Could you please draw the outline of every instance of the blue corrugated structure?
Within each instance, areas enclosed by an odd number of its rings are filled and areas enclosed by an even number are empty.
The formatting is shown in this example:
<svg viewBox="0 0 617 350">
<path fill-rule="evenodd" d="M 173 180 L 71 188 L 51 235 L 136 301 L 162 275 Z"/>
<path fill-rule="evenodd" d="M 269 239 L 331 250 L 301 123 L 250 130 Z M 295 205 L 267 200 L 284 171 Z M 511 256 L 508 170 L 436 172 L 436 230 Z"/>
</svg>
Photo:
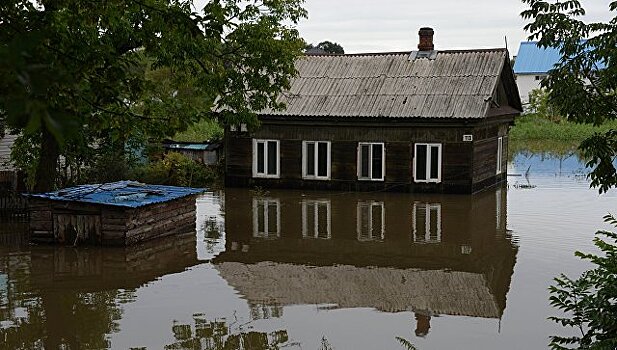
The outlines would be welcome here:
<svg viewBox="0 0 617 350">
<path fill-rule="evenodd" d="M 537 46 L 537 42 L 521 42 L 514 66 L 514 74 L 545 74 L 554 67 L 555 64 L 559 62 L 561 55 L 558 49 L 554 48 L 541 48 Z"/>
<path fill-rule="evenodd" d="M 138 208 L 153 204 L 166 202 L 192 195 L 199 194 L 205 191 L 206 189 L 157 185 L 151 185 L 133 181 L 121 181 L 111 183 L 84 185 L 53 192 L 41 194 L 32 194 L 31 197 L 61 201 L 78 202 L 132 208 Z"/>
<path fill-rule="evenodd" d="M 561 60 L 561 54 L 558 48 L 542 48 L 537 46 L 537 41 L 530 41 L 528 42 L 521 42 L 513 70 L 515 74 L 546 74 Z M 597 62 L 596 67 L 601 70 L 606 68 L 606 65 L 602 62 Z M 585 44 L 585 41 L 580 42 Z"/>
</svg>

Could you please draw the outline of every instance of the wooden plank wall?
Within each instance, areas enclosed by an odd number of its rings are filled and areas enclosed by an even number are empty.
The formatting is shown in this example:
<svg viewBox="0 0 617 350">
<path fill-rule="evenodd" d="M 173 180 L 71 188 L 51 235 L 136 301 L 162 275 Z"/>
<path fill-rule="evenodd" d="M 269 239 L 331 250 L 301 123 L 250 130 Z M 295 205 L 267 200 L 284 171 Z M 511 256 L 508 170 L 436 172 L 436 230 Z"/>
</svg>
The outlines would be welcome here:
<svg viewBox="0 0 617 350">
<path fill-rule="evenodd" d="M 251 134 L 247 133 L 226 132 L 226 185 L 234 187 L 258 186 L 268 188 L 295 188 L 349 190 L 387 190 L 407 192 L 470 192 L 472 174 L 473 148 L 471 143 L 462 142 L 463 135 L 472 133 L 473 127 L 438 127 L 427 128 L 372 126 L 333 126 L 274 124 L 264 123 L 259 130 Z M 413 179 L 413 144 L 419 142 L 431 142 L 442 143 L 443 149 L 442 183 L 438 184 L 429 184 L 415 183 Z M 304 141 L 331 141 L 331 181 L 303 180 L 301 171 L 302 153 L 302 143 Z M 280 179 L 252 179 L 252 139 L 253 139 L 280 139 L 281 160 Z M 385 142 L 386 152 L 386 172 L 385 181 L 357 181 L 357 148 L 358 142 Z"/>
<path fill-rule="evenodd" d="M 127 222 L 125 244 L 130 245 L 139 242 L 180 233 L 195 231 L 196 211 L 195 196 L 188 196 L 183 198 L 172 201 L 140 208 L 131 212 Z"/>
<path fill-rule="evenodd" d="M 97 205 L 85 205 L 81 203 L 69 203 L 36 199 L 32 199 L 29 206 L 31 220 L 30 225 L 31 241 L 41 243 L 60 243 L 73 244 L 75 239 L 70 232 L 65 232 L 67 225 L 58 225 L 59 221 L 87 219 L 98 226 L 89 233 L 88 243 L 114 246 L 129 245 L 148 240 L 180 233 L 195 231 L 196 208 L 194 195 L 173 201 L 152 205 L 137 209 Z"/>
</svg>

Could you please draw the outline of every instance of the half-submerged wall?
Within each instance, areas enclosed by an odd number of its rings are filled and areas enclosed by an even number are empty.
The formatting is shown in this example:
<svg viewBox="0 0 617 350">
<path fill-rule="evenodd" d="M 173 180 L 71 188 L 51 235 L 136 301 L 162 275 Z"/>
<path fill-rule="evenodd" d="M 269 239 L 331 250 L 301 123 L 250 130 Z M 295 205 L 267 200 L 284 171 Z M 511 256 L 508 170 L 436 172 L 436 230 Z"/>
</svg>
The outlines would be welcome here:
<svg viewBox="0 0 617 350">
<path fill-rule="evenodd" d="M 473 193 L 503 181 L 507 162 L 507 144 L 508 120 L 490 125 L 483 123 L 398 123 L 391 121 L 381 122 L 317 122 L 263 120 L 260 128 L 252 132 L 226 132 L 226 186 L 237 187 L 287 188 L 323 190 L 415 192 L 452 193 Z M 330 145 L 330 178 L 320 180 L 306 179 L 303 175 L 303 141 L 327 141 Z M 360 143 L 383 143 L 385 150 L 384 176 L 382 180 L 360 180 L 358 174 L 358 148 Z M 254 176 L 254 140 L 277 140 L 279 147 L 279 176 L 264 178 Z M 428 182 L 416 181 L 414 165 L 416 144 L 439 144 L 440 148 L 439 180 Z M 501 150 L 501 172 L 496 172 L 499 152 Z M 498 135 L 502 137 L 501 146 L 498 145 Z"/>
</svg>

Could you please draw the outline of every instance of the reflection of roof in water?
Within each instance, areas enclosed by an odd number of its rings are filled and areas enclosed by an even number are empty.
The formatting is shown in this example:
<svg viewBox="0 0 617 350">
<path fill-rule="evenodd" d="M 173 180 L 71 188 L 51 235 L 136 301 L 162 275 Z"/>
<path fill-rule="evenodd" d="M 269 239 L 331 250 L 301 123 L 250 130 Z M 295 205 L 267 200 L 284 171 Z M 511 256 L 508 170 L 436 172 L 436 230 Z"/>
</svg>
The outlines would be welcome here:
<svg viewBox="0 0 617 350">
<path fill-rule="evenodd" d="M 500 318 L 502 311 L 492 294 L 484 275 L 474 273 L 454 271 L 381 268 L 360 268 L 346 265 L 314 267 L 266 262 L 251 264 L 225 262 L 215 266 L 225 280 L 252 303 L 269 303 L 285 305 L 306 304 L 335 304 L 340 308 L 361 308 L 368 307 L 387 312 L 418 311 L 426 311 L 436 314 L 461 315 L 490 318 Z"/>
</svg>

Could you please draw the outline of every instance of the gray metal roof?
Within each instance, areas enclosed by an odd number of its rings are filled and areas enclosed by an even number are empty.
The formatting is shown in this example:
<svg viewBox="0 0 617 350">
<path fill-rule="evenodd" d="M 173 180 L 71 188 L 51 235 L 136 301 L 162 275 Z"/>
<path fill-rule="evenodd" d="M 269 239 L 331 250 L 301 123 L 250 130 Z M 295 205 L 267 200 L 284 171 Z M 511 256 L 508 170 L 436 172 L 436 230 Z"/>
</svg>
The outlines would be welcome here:
<svg viewBox="0 0 617 350">
<path fill-rule="evenodd" d="M 16 135 L 6 134 L 4 137 L 0 138 L 0 171 L 9 171 L 14 170 L 14 166 L 10 164 L 10 157 L 11 149 L 17 137 Z"/>
<path fill-rule="evenodd" d="M 485 118 L 490 104 L 489 99 L 494 93 L 508 55 L 505 49 L 462 51 L 439 51 L 435 59 L 419 58 L 410 60 L 410 52 L 374 54 L 305 56 L 299 59 L 296 64 L 299 75 L 292 80 L 290 89 L 279 96 L 279 102 L 284 102 L 288 107 L 283 111 L 263 110 L 258 114 L 263 115 L 305 117 L 309 116 L 358 117 Z"/>
</svg>

